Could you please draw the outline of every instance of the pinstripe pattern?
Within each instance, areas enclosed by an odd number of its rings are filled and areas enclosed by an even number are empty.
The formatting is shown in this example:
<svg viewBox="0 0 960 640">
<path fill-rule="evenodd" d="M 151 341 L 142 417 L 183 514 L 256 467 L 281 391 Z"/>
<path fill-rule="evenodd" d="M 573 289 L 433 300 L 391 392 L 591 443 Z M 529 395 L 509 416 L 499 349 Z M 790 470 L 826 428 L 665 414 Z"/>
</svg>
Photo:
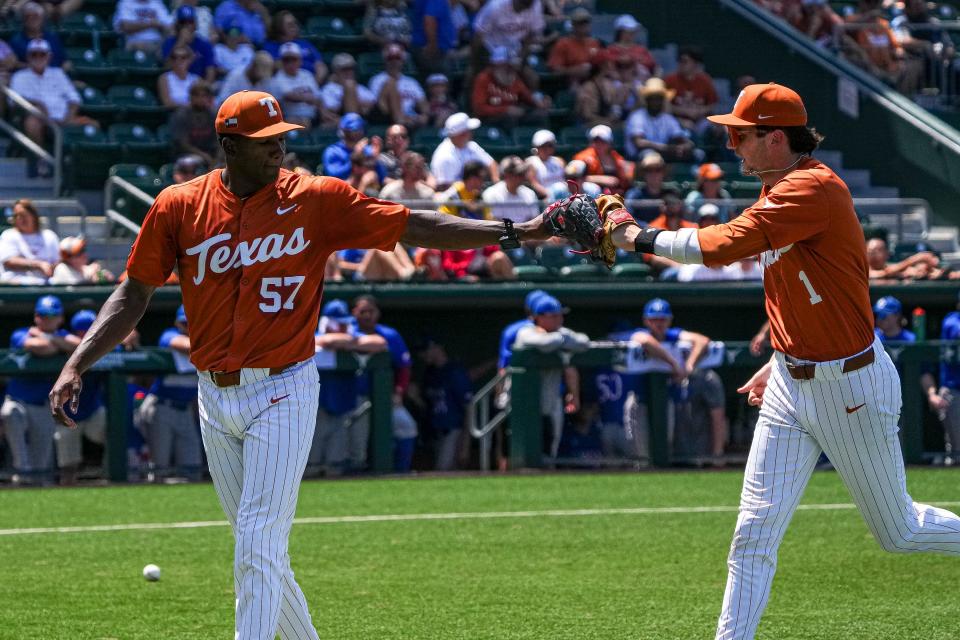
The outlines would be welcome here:
<svg viewBox="0 0 960 640">
<path fill-rule="evenodd" d="M 201 373 L 199 390 L 201 429 L 211 474 L 218 497 L 234 531 L 235 540 L 236 640 L 273 640 L 277 632 L 283 640 L 309 640 L 317 638 L 304 596 L 294 578 L 288 555 L 288 542 L 295 512 L 299 488 L 310 450 L 318 407 L 319 379 L 316 367 L 309 360 L 275 376 L 268 376 L 265 369 L 243 369 L 240 386 L 220 389 Z M 269 399 L 290 395 L 272 405 Z"/>
<path fill-rule="evenodd" d="M 728 561 L 729 571 L 716 640 L 747 640 L 753 638 L 767 601 L 776 566 L 778 547 L 822 450 L 837 470 L 874 537 L 885 550 L 893 552 L 931 551 L 960 556 L 960 518 L 949 511 L 913 502 L 906 490 L 904 465 L 897 432 L 901 405 L 901 388 L 898 373 L 879 341 L 874 341 L 875 363 L 849 374 L 842 373 L 842 361 L 817 364 L 814 380 L 796 382 L 787 372 L 783 355 L 777 354 L 766 391 L 747 464 L 738 519 Z M 852 413 L 847 410 L 864 402 L 864 406 Z"/>
</svg>

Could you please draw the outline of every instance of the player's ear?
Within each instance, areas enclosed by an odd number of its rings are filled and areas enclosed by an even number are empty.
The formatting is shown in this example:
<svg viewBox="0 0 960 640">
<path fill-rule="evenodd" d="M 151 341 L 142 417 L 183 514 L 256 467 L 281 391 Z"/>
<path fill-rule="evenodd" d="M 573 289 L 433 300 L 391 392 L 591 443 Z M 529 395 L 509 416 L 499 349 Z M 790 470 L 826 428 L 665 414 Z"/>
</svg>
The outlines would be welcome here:
<svg viewBox="0 0 960 640">
<path fill-rule="evenodd" d="M 232 156 L 236 154 L 236 141 L 228 136 L 222 136 L 220 139 L 220 144 L 223 149 L 226 156 Z"/>
</svg>

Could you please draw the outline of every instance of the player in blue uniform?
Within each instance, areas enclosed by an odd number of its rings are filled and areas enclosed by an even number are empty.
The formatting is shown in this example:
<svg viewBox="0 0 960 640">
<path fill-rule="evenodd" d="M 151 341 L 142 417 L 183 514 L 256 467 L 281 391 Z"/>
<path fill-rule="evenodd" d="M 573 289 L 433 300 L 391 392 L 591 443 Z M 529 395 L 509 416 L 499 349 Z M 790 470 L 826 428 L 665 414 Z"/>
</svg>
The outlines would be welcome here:
<svg viewBox="0 0 960 640">
<path fill-rule="evenodd" d="M 13 458 L 14 473 L 14 483 L 31 484 L 37 482 L 48 485 L 52 479 L 55 424 L 46 405 L 54 380 L 50 378 L 28 377 L 12 377 L 7 385 L 6 396 L 0 411 L 0 415 L 5 425 L 6 438 Z M 62 302 L 56 296 L 48 295 L 40 298 L 35 305 L 34 322 L 32 326 L 14 330 L 9 344 L 12 349 L 24 351 L 35 358 L 54 357 L 72 353 L 80 341 L 62 328 L 64 318 Z"/>
<path fill-rule="evenodd" d="M 931 409 L 937 414 L 943 424 L 947 447 L 947 453 L 944 463 L 950 466 L 960 464 L 960 366 L 952 361 L 940 362 L 939 377 L 939 388 L 933 374 L 925 374 L 922 380 L 925 396 Z M 940 339 L 947 341 L 960 341 L 960 311 L 954 311 L 947 314 L 942 321 Z M 958 294 L 958 309 L 960 309 L 960 294 Z"/>
<path fill-rule="evenodd" d="M 903 309 L 901 302 L 893 296 L 886 296 L 878 299 L 873 308 L 875 319 L 875 333 L 882 343 L 886 343 L 890 341 L 915 342 L 917 336 L 904 328 Z"/>
<path fill-rule="evenodd" d="M 427 407 L 430 428 L 436 439 L 435 469 L 445 471 L 465 466 L 469 449 L 469 439 L 465 432 L 467 406 L 473 395 L 473 387 L 465 368 L 457 362 L 451 361 L 443 345 L 432 339 L 428 339 L 423 347 L 422 357 L 426 364 L 421 384 L 423 399 Z"/>
</svg>

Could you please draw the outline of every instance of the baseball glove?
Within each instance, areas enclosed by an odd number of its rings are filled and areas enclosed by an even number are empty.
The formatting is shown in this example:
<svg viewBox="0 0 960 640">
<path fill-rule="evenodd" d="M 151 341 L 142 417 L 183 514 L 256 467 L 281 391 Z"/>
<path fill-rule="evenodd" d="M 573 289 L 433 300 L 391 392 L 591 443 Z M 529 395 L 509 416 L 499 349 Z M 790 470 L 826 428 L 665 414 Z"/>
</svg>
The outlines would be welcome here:
<svg viewBox="0 0 960 640">
<path fill-rule="evenodd" d="M 543 213 L 552 235 L 563 237 L 581 248 L 575 252 L 589 255 L 593 261 L 603 262 L 611 270 L 616 261 L 616 249 L 610 235 L 615 228 L 623 224 L 633 222 L 633 218 L 625 208 L 622 199 L 618 196 L 602 195 L 595 200 L 586 194 L 577 194 L 551 204 Z"/>
</svg>

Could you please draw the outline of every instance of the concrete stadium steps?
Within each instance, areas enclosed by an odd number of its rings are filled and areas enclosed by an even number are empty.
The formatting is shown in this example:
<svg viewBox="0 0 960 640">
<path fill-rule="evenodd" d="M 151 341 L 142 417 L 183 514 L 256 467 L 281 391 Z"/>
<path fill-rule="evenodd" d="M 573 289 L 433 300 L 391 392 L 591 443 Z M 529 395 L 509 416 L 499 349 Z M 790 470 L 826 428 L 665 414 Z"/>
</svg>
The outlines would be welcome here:
<svg viewBox="0 0 960 640">
<path fill-rule="evenodd" d="M 49 178 L 28 178 L 28 164 L 26 158 L 16 158 L 2 157 L 3 149 L 0 153 L 0 198 L 12 198 L 29 197 L 33 198 L 50 197 L 53 193 L 53 180 Z"/>
<path fill-rule="evenodd" d="M 954 226 L 933 226 L 929 230 L 925 239 L 925 243 L 934 251 L 941 254 L 950 254 L 960 252 L 960 230 Z"/>
</svg>

